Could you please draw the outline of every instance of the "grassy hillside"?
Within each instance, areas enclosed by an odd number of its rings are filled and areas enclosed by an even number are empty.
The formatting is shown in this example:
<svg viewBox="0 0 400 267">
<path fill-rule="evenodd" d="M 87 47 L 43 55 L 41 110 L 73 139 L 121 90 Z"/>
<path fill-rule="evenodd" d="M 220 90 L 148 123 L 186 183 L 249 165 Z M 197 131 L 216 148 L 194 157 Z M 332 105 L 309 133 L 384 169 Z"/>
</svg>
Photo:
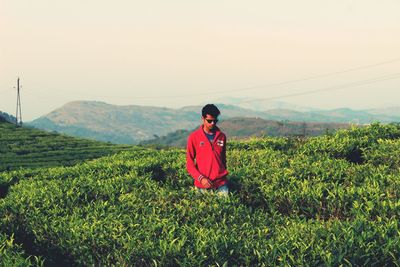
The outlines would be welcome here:
<svg viewBox="0 0 400 267">
<path fill-rule="evenodd" d="M 226 198 L 213 194 L 200 194 L 192 188 L 193 179 L 186 174 L 184 150 L 154 150 L 138 149 L 99 159 L 71 167 L 6 172 L 0 173 L 0 179 L 7 181 L 12 178 L 19 182 L 13 185 L 6 196 L 0 200 L 0 229 L 9 236 L 13 234 L 28 253 L 41 256 L 45 263 L 54 266 L 177 266 L 255 266 L 259 265 L 276 266 L 367 266 L 398 266 L 400 262 L 400 228 L 398 219 L 400 215 L 400 125 L 374 125 L 363 128 L 355 128 L 320 137 L 311 137 L 306 140 L 285 138 L 265 138 L 230 142 L 227 151 L 232 193 Z"/>
<path fill-rule="evenodd" d="M 0 122 L 0 171 L 8 170 L 12 170 L 20 168 L 32 168 L 56 166 L 66 166 L 75 164 L 83 161 L 108 155 L 131 148 L 128 146 L 117 145 L 84 139 L 76 138 L 26 127 L 17 127 L 10 123 L 4 122 Z"/>
</svg>

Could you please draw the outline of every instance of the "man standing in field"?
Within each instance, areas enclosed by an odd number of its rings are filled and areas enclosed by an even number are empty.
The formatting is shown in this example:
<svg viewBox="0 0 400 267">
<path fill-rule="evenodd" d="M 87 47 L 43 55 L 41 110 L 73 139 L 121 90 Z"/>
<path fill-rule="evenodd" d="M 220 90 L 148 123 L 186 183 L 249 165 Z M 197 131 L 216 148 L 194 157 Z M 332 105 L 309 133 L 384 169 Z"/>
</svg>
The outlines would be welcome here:
<svg viewBox="0 0 400 267">
<path fill-rule="evenodd" d="M 228 181 L 226 177 L 228 173 L 226 165 L 226 135 L 216 126 L 220 112 L 216 106 L 212 104 L 207 104 L 202 109 L 202 126 L 189 135 L 187 143 L 186 166 L 188 173 L 193 177 L 195 186 L 203 192 L 209 190 L 217 190 L 217 192 L 228 196 Z"/>
</svg>

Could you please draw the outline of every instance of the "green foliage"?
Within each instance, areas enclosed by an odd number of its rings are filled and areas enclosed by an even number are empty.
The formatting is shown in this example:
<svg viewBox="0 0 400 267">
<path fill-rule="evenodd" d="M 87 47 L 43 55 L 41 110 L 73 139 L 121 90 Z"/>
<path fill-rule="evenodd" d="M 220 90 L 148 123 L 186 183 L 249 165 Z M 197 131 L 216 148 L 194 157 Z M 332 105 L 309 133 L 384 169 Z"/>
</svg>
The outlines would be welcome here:
<svg viewBox="0 0 400 267">
<path fill-rule="evenodd" d="M 7 113 L 0 111 L 0 122 L 5 122 L 14 123 L 16 122 L 16 118 L 13 116 Z"/>
<path fill-rule="evenodd" d="M 298 148 L 305 140 L 301 138 L 289 137 L 277 137 L 275 138 L 267 137 L 265 138 L 251 138 L 244 140 L 239 141 L 235 141 L 228 143 L 228 148 L 231 149 L 245 150 L 249 151 L 265 149 L 269 149 L 281 151 L 288 153 Z"/>
<path fill-rule="evenodd" d="M 400 266 L 400 231 L 398 219 L 400 215 L 399 125 L 375 125 L 339 132 L 324 137 L 305 139 L 271 138 L 231 142 L 227 150 L 231 184 L 231 194 L 225 198 L 212 193 L 201 194 L 194 189 L 185 168 L 185 151 L 177 149 L 157 150 L 139 148 L 73 166 L 6 172 L 0 174 L 0 181 L 11 186 L 6 197 L 0 200 L 0 226 L 3 232 L 15 235 L 19 243 L 29 244 L 33 254 L 42 255 L 48 265 L 111 266 L 254 266 Z M 352 157 L 354 151 L 358 151 L 359 161 Z"/>
<path fill-rule="evenodd" d="M 400 168 L 400 139 L 391 140 L 383 139 L 378 139 L 376 143 L 366 148 L 363 152 L 364 152 L 363 156 L 365 161 L 377 166 L 381 165 L 390 167 L 390 168 L 395 170 Z"/>
<path fill-rule="evenodd" d="M 345 159 L 355 163 L 361 163 L 365 160 L 363 156 L 364 150 L 367 149 L 382 139 L 389 140 L 398 139 L 400 136 L 400 124 L 391 124 L 383 126 L 377 123 L 376 123 L 366 127 L 353 127 L 351 131 L 341 130 L 333 134 L 318 138 L 312 138 L 298 151 L 307 155 L 313 155 L 325 153 L 332 157 Z"/>
<path fill-rule="evenodd" d="M 21 246 L 16 244 L 13 236 L 8 236 L 0 233 L 0 266 L 4 267 L 11 266 L 27 267 L 34 266 L 44 266 L 44 261 L 40 257 L 30 256 L 26 256 L 21 248 Z"/>
<path fill-rule="evenodd" d="M 120 151 L 131 149 L 131 146 L 117 145 L 84 139 L 80 139 L 58 134 L 45 132 L 40 130 L 22 127 L 17 127 L 12 124 L 4 122 L 0 122 L 0 171 L 11 170 L 15 170 L 21 168 L 36 168 L 73 165 L 81 162 L 85 160 L 92 159 L 116 153 Z"/>
</svg>

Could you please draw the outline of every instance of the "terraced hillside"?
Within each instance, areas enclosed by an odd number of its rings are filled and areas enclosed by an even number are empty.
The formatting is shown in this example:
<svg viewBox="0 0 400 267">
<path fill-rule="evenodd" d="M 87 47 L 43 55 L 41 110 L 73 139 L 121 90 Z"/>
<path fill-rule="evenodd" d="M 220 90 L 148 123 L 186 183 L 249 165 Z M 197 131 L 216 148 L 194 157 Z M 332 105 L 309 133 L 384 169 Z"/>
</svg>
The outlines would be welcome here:
<svg viewBox="0 0 400 267">
<path fill-rule="evenodd" d="M 118 145 L 85 139 L 81 139 L 55 133 L 47 132 L 31 128 L 19 127 L 7 122 L 0 122 L 0 171 L 17 169 L 22 168 L 31 168 L 61 166 L 70 166 L 88 159 L 92 159 L 112 154 L 124 150 L 129 150 L 132 146 L 124 145 Z"/>
</svg>

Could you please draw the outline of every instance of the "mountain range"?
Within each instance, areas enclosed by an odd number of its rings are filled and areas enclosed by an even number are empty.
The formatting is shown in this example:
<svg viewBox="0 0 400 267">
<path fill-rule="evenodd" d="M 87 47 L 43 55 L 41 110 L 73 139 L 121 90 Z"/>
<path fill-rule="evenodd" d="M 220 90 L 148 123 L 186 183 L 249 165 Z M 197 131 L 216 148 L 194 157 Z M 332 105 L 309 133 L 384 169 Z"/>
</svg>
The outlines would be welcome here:
<svg viewBox="0 0 400 267">
<path fill-rule="evenodd" d="M 161 107 L 141 106 L 137 105 L 119 106 L 96 101 L 73 101 L 27 124 L 37 128 L 64 133 L 74 136 L 92 138 L 97 140 L 118 143 L 133 144 L 163 136 L 178 130 L 190 130 L 201 124 L 201 106 L 188 106 L 176 109 Z M 383 109 L 365 110 L 354 110 L 346 108 L 330 110 L 314 110 L 302 111 L 290 109 L 290 105 L 281 105 L 288 109 L 270 109 L 265 111 L 245 108 L 233 105 L 223 104 L 216 104 L 221 111 L 221 121 L 231 118 L 258 118 L 283 122 L 313 122 L 366 124 L 376 121 L 387 123 L 400 121 L 400 107 Z M 243 127 L 249 126 L 243 123 Z"/>
<path fill-rule="evenodd" d="M 350 127 L 350 124 L 340 123 L 335 123 L 291 122 L 282 122 L 269 120 L 265 120 L 260 118 L 245 118 L 229 118 L 222 121 L 217 126 L 228 136 L 229 140 L 234 139 L 241 139 L 251 137 L 263 137 L 267 136 L 274 137 L 283 136 L 296 137 L 315 136 L 324 134 L 329 131 L 330 132 L 340 129 L 345 129 Z M 161 146 L 185 147 L 188 135 L 195 129 L 190 130 L 179 130 L 157 138 L 140 142 L 141 145 Z"/>
</svg>

